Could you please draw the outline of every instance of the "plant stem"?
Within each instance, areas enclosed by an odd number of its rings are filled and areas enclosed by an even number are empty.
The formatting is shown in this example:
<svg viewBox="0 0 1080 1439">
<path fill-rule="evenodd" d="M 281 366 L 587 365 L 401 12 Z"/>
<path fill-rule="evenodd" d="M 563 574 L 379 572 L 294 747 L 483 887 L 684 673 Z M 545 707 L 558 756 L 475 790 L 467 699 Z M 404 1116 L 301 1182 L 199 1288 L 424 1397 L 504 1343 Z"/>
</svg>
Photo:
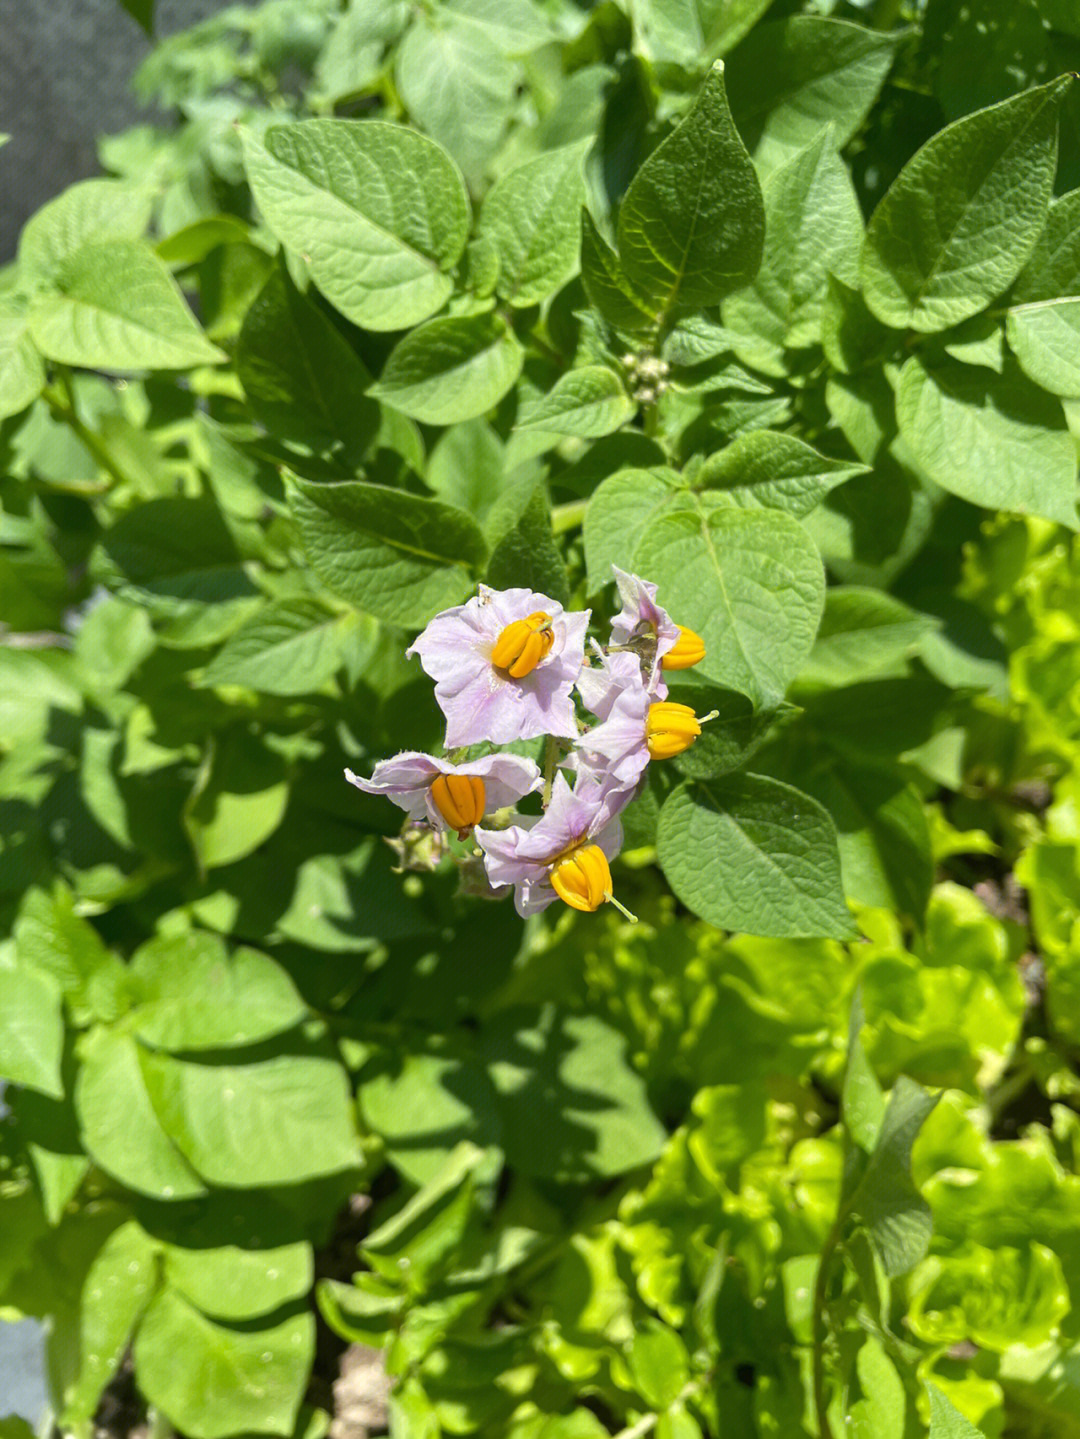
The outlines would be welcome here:
<svg viewBox="0 0 1080 1439">
<path fill-rule="evenodd" d="M 67 425 L 91 454 L 101 468 L 107 472 L 114 483 L 121 484 L 125 482 L 125 478 L 99 437 L 87 427 L 78 414 L 70 374 L 65 367 L 57 366 L 56 370 L 63 392 L 49 386 L 43 392 L 43 396 L 54 418 Z"/>
<path fill-rule="evenodd" d="M 545 743 L 544 762 L 544 783 L 542 795 L 542 808 L 546 811 L 551 801 L 554 776 L 559 753 L 559 745 L 557 739 L 548 736 Z"/>
<path fill-rule="evenodd" d="M 580 526 L 583 522 L 587 506 L 587 499 L 569 502 L 553 507 L 551 513 L 551 521 L 553 534 L 558 535 Z"/>
<path fill-rule="evenodd" d="M 834 1439 L 828 1416 L 825 1391 L 824 1350 L 827 1337 L 827 1289 L 833 1260 L 840 1241 L 842 1227 L 846 1214 L 846 1207 L 841 1206 L 824 1243 L 820 1256 L 813 1299 L 812 1330 L 812 1352 L 813 1394 L 820 1439 Z"/>
</svg>

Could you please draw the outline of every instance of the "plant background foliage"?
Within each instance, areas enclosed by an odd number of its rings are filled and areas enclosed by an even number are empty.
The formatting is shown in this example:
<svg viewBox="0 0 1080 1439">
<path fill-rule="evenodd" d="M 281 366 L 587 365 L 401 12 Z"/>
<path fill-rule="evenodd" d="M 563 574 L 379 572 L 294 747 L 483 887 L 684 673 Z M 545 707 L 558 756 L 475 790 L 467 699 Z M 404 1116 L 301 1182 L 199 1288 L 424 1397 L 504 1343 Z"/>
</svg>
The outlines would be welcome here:
<svg viewBox="0 0 1080 1439">
<path fill-rule="evenodd" d="M 103 178 L 73 186 L 34 216 L 0 285 L 0 1045 L 11 1110 L 0 1131 L 0 1302 L 4 1316 L 50 1316 L 49 1361 L 60 1430 L 88 1437 L 102 1393 L 126 1355 L 160 1428 L 201 1439 L 327 1432 L 312 1372 L 317 1326 L 386 1351 L 397 1439 L 810 1436 L 1067 1439 L 1080 1433 L 1080 1080 L 1080 546 L 1076 508 L 1080 357 L 1080 27 L 1067 0 L 804 3 L 793 0 L 268 0 L 160 44 L 136 82 L 180 119 L 102 140 Z M 706 638 L 709 658 L 676 695 L 721 715 L 696 747 L 657 771 L 633 809 L 617 887 L 642 920 L 551 911 L 527 924 L 393 846 L 396 812 L 344 785 L 341 770 L 440 739 L 430 688 L 403 653 L 414 631 L 485 579 L 609 614 L 611 562 L 660 582 L 662 603 Z"/>
</svg>

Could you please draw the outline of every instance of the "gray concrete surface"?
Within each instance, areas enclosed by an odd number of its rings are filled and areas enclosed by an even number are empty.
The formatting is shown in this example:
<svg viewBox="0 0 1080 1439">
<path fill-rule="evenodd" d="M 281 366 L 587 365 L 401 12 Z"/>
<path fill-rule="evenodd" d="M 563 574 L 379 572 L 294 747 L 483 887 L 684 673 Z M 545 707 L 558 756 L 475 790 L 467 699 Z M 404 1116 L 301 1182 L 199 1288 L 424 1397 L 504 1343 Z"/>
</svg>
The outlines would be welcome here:
<svg viewBox="0 0 1080 1439">
<path fill-rule="evenodd" d="M 0 265 L 12 257 L 21 226 L 29 215 L 70 183 L 99 172 L 95 146 L 98 134 L 110 133 L 149 118 L 161 120 L 162 116 L 141 109 L 130 88 L 130 77 L 150 49 L 150 41 L 116 0 L 0 0 L 0 132 L 10 133 L 11 140 L 0 152 Z M 157 31 L 164 36 L 225 9 L 226 0 L 157 0 Z"/>
<path fill-rule="evenodd" d="M 44 1335 L 36 1321 L 26 1320 L 16 1323 L 0 1321 L 0 1419 L 17 1415 L 37 1427 L 43 1420 L 49 1407 L 49 1400 L 44 1375 Z"/>
</svg>

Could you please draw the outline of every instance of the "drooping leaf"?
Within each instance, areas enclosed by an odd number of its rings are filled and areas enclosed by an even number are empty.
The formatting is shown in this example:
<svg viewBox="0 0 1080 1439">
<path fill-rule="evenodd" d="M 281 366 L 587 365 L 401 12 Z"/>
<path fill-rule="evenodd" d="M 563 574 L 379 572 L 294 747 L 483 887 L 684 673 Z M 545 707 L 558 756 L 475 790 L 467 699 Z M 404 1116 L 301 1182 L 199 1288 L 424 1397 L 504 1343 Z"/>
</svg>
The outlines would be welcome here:
<svg viewBox="0 0 1080 1439">
<path fill-rule="evenodd" d="M 525 352 L 502 318 L 489 313 L 464 317 L 438 317 L 412 331 L 395 347 L 370 395 L 423 423 L 449 425 L 488 413 L 517 382 Z"/>
<path fill-rule="evenodd" d="M 816 801 L 789 786 L 768 778 L 750 774 L 680 787 L 663 803 L 657 837 L 660 863 L 673 890 L 692 911 L 721 928 L 774 937 L 848 937 L 855 932 L 843 898 L 835 829 L 826 812 Z"/>
<path fill-rule="evenodd" d="M 487 559 L 487 549 L 481 530 L 467 513 L 441 502 L 362 482 L 327 485 L 298 480 L 291 490 L 291 504 L 307 554 L 317 574 L 333 590 L 370 613 L 393 624 L 422 626 L 438 611 L 461 601 L 470 584 L 470 569 L 479 570 Z"/>
<path fill-rule="evenodd" d="M 979 312 L 1018 276 L 1046 221 L 1056 164 L 1058 110 L 1072 80 L 1065 77 L 959 119 L 932 137 L 904 168 L 871 217 L 861 258 L 862 289 L 869 309 L 885 324 L 927 332 L 943 330 Z"/>
<path fill-rule="evenodd" d="M 620 206 L 617 233 L 619 260 L 629 284 L 659 319 L 677 310 L 707 308 L 752 279 L 760 264 L 764 234 L 764 216 L 760 186 L 746 150 L 732 122 L 725 91 L 723 62 L 715 63 L 688 115 L 638 170 Z"/>
<path fill-rule="evenodd" d="M 469 205 L 458 169 L 438 144 L 406 128 L 381 122 L 315 119 L 267 130 L 262 142 L 244 133 L 245 165 L 254 196 L 270 228 L 289 249 L 304 256 L 318 287 L 341 313 L 363 327 L 375 330 L 406 328 L 436 313 L 454 288 L 448 272 L 462 255 L 469 227 Z"/>
<path fill-rule="evenodd" d="M 34 343 L 47 358 L 71 365 L 117 374 L 141 370 L 180 369 L 218 362 L 226 357 L 203 333 L 166 268 L 149 247 L 138 241 L 117 240 L 85 245 L 60 264 L 50 290 L 40 292 L 31 304 L 29 328 Z"/>
</svg>

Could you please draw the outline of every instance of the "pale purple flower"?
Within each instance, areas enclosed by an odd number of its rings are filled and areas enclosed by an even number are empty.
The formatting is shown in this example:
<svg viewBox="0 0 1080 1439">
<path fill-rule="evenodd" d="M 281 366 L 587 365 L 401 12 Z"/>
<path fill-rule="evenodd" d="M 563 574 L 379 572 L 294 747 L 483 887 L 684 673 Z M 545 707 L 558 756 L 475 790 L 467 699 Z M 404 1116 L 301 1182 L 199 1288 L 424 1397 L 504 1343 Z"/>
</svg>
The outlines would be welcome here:
<svg viewBox="0 0 1080 1439">
<path fill-rule="evenodd" d="M 623 787 L 635 787 L 649 762 L 646 725 L 651 698 L 645 686 L 638 658 L 633 653 L 619 652 L 605 656 L 600 665 L 583 671 L 577 686 L 586 705 L 602 721 L 580 737 L 575 748 L 579 758 L 576 768 L 581 772 L 586 769 L 604 773 Z"/>
<path fill-rule="evenodd" d="M 450 748 L 486 741 L 499 744 L 546 735 L 575 739 L 578 733 L 571 692 L 583 663 L 585 633 L 590 611 L 566 613 L 560 604 L 544 595 L 524 588 L 496 591 L 481 584 L 478 596 L 435 616 L 406 653 L 419 655 L 424 670 L 436 681 L 435 696 L 447 719 L 446 746 Z M 517 680 L 491 663 L 491 652 L 502 631 L 510 624 L 538 612 L 548 614 L 553 641 L 550 651 L 530 673 Z"/>
<path fill-rule="evenodd" d="M 476 776 L 483 779 L 486 807 L 489 813 L 514 803 L 525 795 L 541 787 L 544 781 L 537 765 L 527 758 L 511 754 L 497 754 L 457 764 L 419 752 L 407 751 L 377 763 L 368 781 L 345 769 L 346 780 L 366 793 L 382 795 L 404 810 L 409 819 L 415 821 L 426 818 L 435 829 L 446 830 L 447 822 L 433 801 L 430 787 L 439 774 Z"/>
<path fill-rule="evenodd" d="M 610 644 L 626 645 L 635 639 L 655 637 L 655 652 L 646 659 L 647 680 L 646 686 L 650 695 L 661 700 L 667 698 L 668 688 L 662 677 L 661 658 L 676 645 L 680 637 L 680 629 L 663 608 L 656 604 L 657 585 L 612 565 L 613 574 L 624 607 L 612 620 Z"/>
<path fill-rule="evenodd" d="M 572 789 L 562 773 L 555 776 L 550 805 L 544 814 L 530 824 L 514 825 L 504 830 L 477 829 L 474 836 L 483 850 L 488 879 L 494 888 L 514 885 L 516 910 L 523 917 L 544 909 L 559 897 L 550 882 L 551 869 L 576 848 L 596 843 L 610 861 L 622 846 L 622 827 L 617 815 L 633 795 L 631 791 L 591 773 L 582 773 Z"/>
</svg>

